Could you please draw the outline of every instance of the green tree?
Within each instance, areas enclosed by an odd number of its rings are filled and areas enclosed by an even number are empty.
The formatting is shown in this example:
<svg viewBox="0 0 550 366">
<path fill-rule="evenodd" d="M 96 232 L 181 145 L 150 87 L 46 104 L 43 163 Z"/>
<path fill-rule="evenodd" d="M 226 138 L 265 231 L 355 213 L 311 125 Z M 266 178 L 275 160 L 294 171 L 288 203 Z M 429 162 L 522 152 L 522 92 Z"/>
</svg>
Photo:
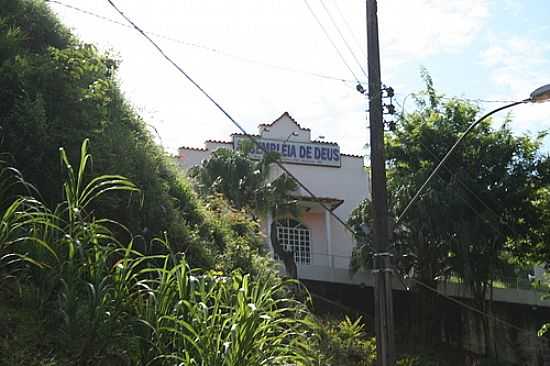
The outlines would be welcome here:
<svg viewBox="0 0 550 366">
<path fill-rule="evenodd" d="M 298 212 L 295 199 L 290 195 L 297 189 L 297 185 L 293 179 L 284 174 L 273 179 L 270 175 L 272 165 L 280 156 L 276 153 L 266 153 L 260 161 L 248 158 L 246 146 L 242 151 L 237 151 L 225 149 L 218 149 L 206 160 L 201 165 L 194 168 L 190 171 L 190 176 L 194 178 L 199 191 L 206 197 L 215 194 L 222 194 L 236 209 L 246 209 L 257 217 L 265 216 L 269 211 L 274 219 L 270 226 L 271 234 L 270 239 L 275 253 L 284 263 L 288 276 L 292 278 L 297 278 L 297 268 L 293 253 L 282 246 L 277 237 L 277 218 L 287 215 L 296 216 Z"/>
<path fill-rule="evenodd" d="M 510 259 L 519 264 L 543 258 L 548 246 L 548 237 L 544 237 L 548 200 L 546 188 L 548 180 L 547 172 L 548 158 L 540 152 L 542 134 L 534 138 L 514 135 L 509 126 L 511 119 L 507 118 L 500 128 L 491 128 L 492 120 L 487 120 L 465 139 L 407 215 L 393 230 L 393 248 L 396 254 L 396 264 L 401 270 L 431 287 L 437 287 L 437 279 L 458 276 L 471 288 L 478 307 L 483 311 L 490 311 L 490 302 L 485 301 L 495 279 L 506 275 L 510 269 Z M 477 105 L 457 99 L 445 99 L 435 91 L 431 77 L 425 72 L 426 91 L 415 95 L 417 110 L 400 116 L 396 130 L 386 136 L 389 202 L 394 221 L 438 162 L 466 128 L 477 119 L 479 109 Z M 366 244 L 356 250 L 355 263 L 360 265 L 367 262 L 372 253 L 372 238 L 368 235 L 360 239 Z M 370 204 L 366 201 L 354 213 L 351 223 L 357 226 L 361 222 L 370 222 L 372 215 Z M 423 323 L 430 317 L 436 299 L 426 294 L 418 305 L 424 312 Z M 423 327 L 425 341 L 440 325 L 433 323 Z M 489 334 L 488 320 L 484 317 L 485 331 Z"/>
<path fill-rule="evenodd" d="M 136 247 L 143 251 L 149 250 L 148 244 L 154 236 L 162 236 L 165 231 L 174 247 L 187 253 L 187 258 L 192 266 L 213 267 L 220 263 L 219 256 L 225 254 L 228 245 L 242 245 L 241 239 L 258 233 L 254 225 L 249 225 L 251 235 L 236 235 L 232 223 L 223 223 L 216 213 L 211 213 L 197 197 L 187 179 L 180 173 L 160 146 L 155 143 L 146 123 L 125 99 L 116 80 L 118 61 L 110 55 L 98 52 L 93 45 L 82 43 L 60 24 L 42 0 L 0 0 L 0 151 L 10 154 L 10 161 L 21 170 L 21 175 L 41 192 L 42 201 L 52 208 L 63 196 L 57 182 L 63 179 L 63 172 L 56 157 L 58 148 L 63 146 L 70 160 L 78 160 L 81 142 L 89 138 L 93 151 L 92 171 L 104 174 L 118 174 L 126 176 L 141 189 L 143 200 L 129 200 L 127 196 L 119 193 L 102 197 L 93 204 L 95 213 L 118 221 L 135 234 Z M 128 239 L 126 230 L 117 230 L 116 235 L 122 241 Z M 248 247 L 247 253 L 256 251 L 256 238 Z"/>
</svg>

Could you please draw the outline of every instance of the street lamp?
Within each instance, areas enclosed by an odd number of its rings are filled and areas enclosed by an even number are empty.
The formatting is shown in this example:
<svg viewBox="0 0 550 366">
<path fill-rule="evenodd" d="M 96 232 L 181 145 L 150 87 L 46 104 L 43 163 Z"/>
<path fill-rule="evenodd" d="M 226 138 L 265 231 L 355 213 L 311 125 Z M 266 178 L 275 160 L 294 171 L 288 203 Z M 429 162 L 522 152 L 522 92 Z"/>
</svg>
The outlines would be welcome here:
<svg viewBox="0 0 550 366">
<path fill-rule="evenodd" d="M 547 84 L 536 89 L 530 94 L 529 98 L 502 106 L 487 113 L 470 125 L 462 135 L 458 139 L 452 147 L 448 151 L 425 181 L 417 191 L 413 197 L 399 216 L 396 221 L 396 225 L 401 221 L 408 211 L 417 200 L 425 188 L 452 154 L 456 148 L 473 129 L 490 116 L 498 112 L 515 106 L 520 104 L 531 103 L 540 103 L 550 100 L 550 84 Z"/>
<path fill-rule="evenodd" d="M 542 86 L 534 90 L 530 95 L 529 101 L 532 102 L 537 103 L 544 102 L 550 100 L 550 84 L 549 84 Z"/>
</svg>

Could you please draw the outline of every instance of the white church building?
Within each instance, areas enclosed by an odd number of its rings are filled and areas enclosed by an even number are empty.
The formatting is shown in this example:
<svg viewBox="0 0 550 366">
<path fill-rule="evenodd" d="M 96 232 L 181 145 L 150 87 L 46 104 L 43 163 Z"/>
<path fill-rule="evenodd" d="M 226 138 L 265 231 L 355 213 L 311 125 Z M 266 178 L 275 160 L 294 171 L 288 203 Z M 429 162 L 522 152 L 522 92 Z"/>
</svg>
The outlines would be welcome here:
<svg viewBox="0 0 550 366">
<path fill-rule="evenodd" d="M 364 166 L 364 157 L 342 153 L 337 143 L 311 139 L 311 129 L 302 127 L 286 112 L 271 123 L 258 125 L 258 134 L 254 136 L 266 151 L 279 151 L 283 165 L 308 188 L 337 216 L 345 222 L 361 201 L 370 196 L 370 186 L 368 173 Z M 298 269 L 298 278 L 303 279 L 344 283 L 364 283 L 365 279 L 359 274 L 352 276 L 349 270 L 350 260 L 355 243 L 352 235 L 339 221 L 300 188 L 295 194 L 301 208 L 299 217 L 295 218 L 286 217 L 277 219 L 278 238 L 283 246 L 293 251 Z M 234 133 L 229 141 L 221 141 L 207 140 L 203 148 L 181 147 L 178 152 L 178 164 L 185 170 L 199 164 L 218 148 L 238 149 L 242 140 L 249 140 L 244 134 Z M 270 243 L 270 229 L 273 218 L 269 216 L 263 220 L 263 229 L 266 236 L 266 245 L 272 250 Z M 260 149 L 251 149 L 250 158 L 260 158 L 262 153 Z M 273 166 L 271 174 L 273 179 L 283 173 L 279 167 Z"/>
</svg>

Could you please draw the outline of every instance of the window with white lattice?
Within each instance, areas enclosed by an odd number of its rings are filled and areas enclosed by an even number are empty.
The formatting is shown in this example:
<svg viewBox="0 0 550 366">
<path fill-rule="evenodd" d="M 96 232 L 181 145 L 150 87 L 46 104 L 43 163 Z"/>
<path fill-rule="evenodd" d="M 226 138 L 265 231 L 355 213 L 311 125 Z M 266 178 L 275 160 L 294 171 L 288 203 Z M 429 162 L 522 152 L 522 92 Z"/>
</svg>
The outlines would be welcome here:
<svg viewBox="0 0 550 366">
<path fill-rule="evenodd" d="M 277 221 L 277 236 L 281 245 L 285 250 L 293 252 L 295 261 L 298 264 L 310 264 L 311 261 L 310 240 L 311 235 L 309 229 L 298 221 L 288 218 L 284 218 Z M 276 255 L 275 259 L 279 259 Z"/>
</svg>

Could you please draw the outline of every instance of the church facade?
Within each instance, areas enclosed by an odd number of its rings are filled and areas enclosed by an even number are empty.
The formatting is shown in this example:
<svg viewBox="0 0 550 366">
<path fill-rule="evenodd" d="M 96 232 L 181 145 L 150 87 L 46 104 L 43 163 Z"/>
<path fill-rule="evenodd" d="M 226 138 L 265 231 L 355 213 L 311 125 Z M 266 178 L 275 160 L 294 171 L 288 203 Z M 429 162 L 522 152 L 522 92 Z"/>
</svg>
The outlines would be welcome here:
<svg viewBox="0 0 550 366">
<path fill-rule="evenodd" d="M 330 212 L 345 222 L 361 201 L 370 196 L 370 183 L 363 156 L 342 153 L 338 144 L 321 140 L 312 140 L 310 129 L 302 127 L 287 112 L 271 123 L 258 125 L 258 133 L 254 136 L 265 151 L 275 151 L 279 153 L 284 167 L 316 195 L 317 201 L 300 188 L 293 195 L 298 201 L 300 215 L 296 217 L 284 217 L 274 218 L 269 215 L 263 219 L 262 226 L 266 239 L 266 245 L 272 250 L 270 239 L 270 230 L 273 220 L 277 221 L 277 236 L 282 245 L 293 252 L 298 269 L 298 278 L 305 279 L 345 283 L 361 283 L 365 280 L 350 275 L 349 268 L 352 253 L 355 243 L 353 236 Z M 178 163 L 186 171 L 209 157 L 212 152 L 220 148 L 237 149 L 249 138 L 242 134 L 234 133 L 229 141 L 221 141 L 207 140 L 203 148 L 181 147 L 178 152 Z M 261 158 L 263 151 L 258 148 L 252 148 L 248 155 L 255 160 Z M 272 180 L 283 173 L 279 167 L 274 165 L 270 173 Z"/>
</svg>

